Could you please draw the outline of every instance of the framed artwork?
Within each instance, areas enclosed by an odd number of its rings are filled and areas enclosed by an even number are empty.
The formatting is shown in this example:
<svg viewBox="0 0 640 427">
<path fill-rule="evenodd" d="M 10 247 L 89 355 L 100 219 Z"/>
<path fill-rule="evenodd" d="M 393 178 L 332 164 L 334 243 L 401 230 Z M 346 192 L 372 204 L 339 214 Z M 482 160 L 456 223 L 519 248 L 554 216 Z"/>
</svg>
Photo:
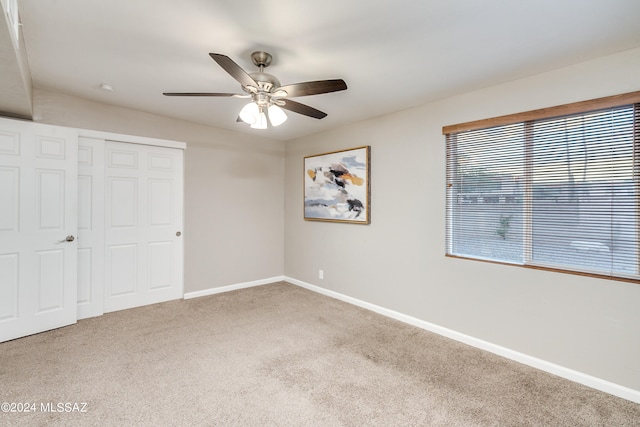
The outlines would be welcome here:
<svg viewBox="0 0 640 427">
<path fill-rule="evenodd" d="M 340 222 L 364 224 L 370 224 L 370 145 L 351 149 L 304 157 L 304 220 Z"/>
</svg>

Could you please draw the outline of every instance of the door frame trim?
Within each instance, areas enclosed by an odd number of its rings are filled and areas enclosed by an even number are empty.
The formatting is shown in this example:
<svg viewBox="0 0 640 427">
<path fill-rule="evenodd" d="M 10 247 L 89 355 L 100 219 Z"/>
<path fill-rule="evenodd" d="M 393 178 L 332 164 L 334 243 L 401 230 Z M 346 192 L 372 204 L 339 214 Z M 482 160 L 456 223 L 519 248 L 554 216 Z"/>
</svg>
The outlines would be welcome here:
<svg viewBox="0 0 640 427">
<path fill-rule="evenodd" d="M 77 129 L 79 137 L 84 137 L 102 139 L 109 141 L 129 143 L 181 149 L 186 149 L 187 145 L 185 142 L 138 136 L 123 134 L 91 130 L 87 129 Z"/>
</svg>

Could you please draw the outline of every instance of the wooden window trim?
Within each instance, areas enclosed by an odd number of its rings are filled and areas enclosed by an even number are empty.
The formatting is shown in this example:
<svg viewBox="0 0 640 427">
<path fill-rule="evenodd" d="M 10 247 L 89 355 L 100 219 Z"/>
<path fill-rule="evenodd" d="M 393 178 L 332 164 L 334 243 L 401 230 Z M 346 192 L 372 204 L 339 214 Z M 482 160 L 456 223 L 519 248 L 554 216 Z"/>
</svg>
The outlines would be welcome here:
<svg viewBox="0 0 640 427">
<path fill-rule="evenodd" d="M 543 119 L 592 111 L 632 104 L 640 103 L 640 91 L 616 95 L 584 101 L 550 107 L 502 116 L 445 126 L 441 129 L 444 135 L 454 133 L 482 129 L 498 126 Z"/>
</svg>

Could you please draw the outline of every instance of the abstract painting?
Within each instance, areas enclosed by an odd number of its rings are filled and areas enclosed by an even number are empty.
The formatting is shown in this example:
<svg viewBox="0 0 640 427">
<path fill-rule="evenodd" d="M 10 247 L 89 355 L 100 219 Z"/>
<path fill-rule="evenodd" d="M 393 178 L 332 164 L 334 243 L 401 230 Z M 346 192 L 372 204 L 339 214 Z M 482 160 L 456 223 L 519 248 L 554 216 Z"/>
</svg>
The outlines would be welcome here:
<svg viewBox="0 0 640 427">
<path fill-rule="evenodd" d="M 364 146 L 351 149 L 304 157 L 304 220 L 343 222 L 365 224 L 370 224 L 370 146 Z"/>
</svg>

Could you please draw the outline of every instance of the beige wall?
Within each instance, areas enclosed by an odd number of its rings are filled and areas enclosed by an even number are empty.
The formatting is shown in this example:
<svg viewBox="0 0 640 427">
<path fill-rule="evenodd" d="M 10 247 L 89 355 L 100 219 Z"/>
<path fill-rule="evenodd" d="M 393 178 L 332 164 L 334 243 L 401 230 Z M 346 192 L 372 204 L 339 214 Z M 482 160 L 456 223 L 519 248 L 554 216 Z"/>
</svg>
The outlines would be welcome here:
<svg viewBox="0 0 640 427">
<path fill-rule="evenodd" d="M 445 149 L 442 126 L 620 93 L 640 90 L 640 53 L 639 49 L 443 100 L 416 108 L 288 142 L 286 152 L 285 275 L 424 320 L 483 340 L 640 391 L 640 285 L 445 257 Z M 302 162 L 304 156 L 362 145 L 371 145 L 371 202 L 372 222 L 369 226 L 335 223 L 307 222 L 303 220 Z M 324 280 L 318 280 L 318 269 L 324 269 Z"/>
<path fill-rule="evenodd" d="M 284 143 L 128 109 L 103 104 L 43 90 L 35 90 L 34 95 L 34 120 L 39 122 L 79 128 L 187 142 L 185 157 L 185 292 L 190 292 L 263 279 L 282 275 L 284 262 L 283 232 L 284 196 L 282 189 L 284 177 Z"/>
</svg>

